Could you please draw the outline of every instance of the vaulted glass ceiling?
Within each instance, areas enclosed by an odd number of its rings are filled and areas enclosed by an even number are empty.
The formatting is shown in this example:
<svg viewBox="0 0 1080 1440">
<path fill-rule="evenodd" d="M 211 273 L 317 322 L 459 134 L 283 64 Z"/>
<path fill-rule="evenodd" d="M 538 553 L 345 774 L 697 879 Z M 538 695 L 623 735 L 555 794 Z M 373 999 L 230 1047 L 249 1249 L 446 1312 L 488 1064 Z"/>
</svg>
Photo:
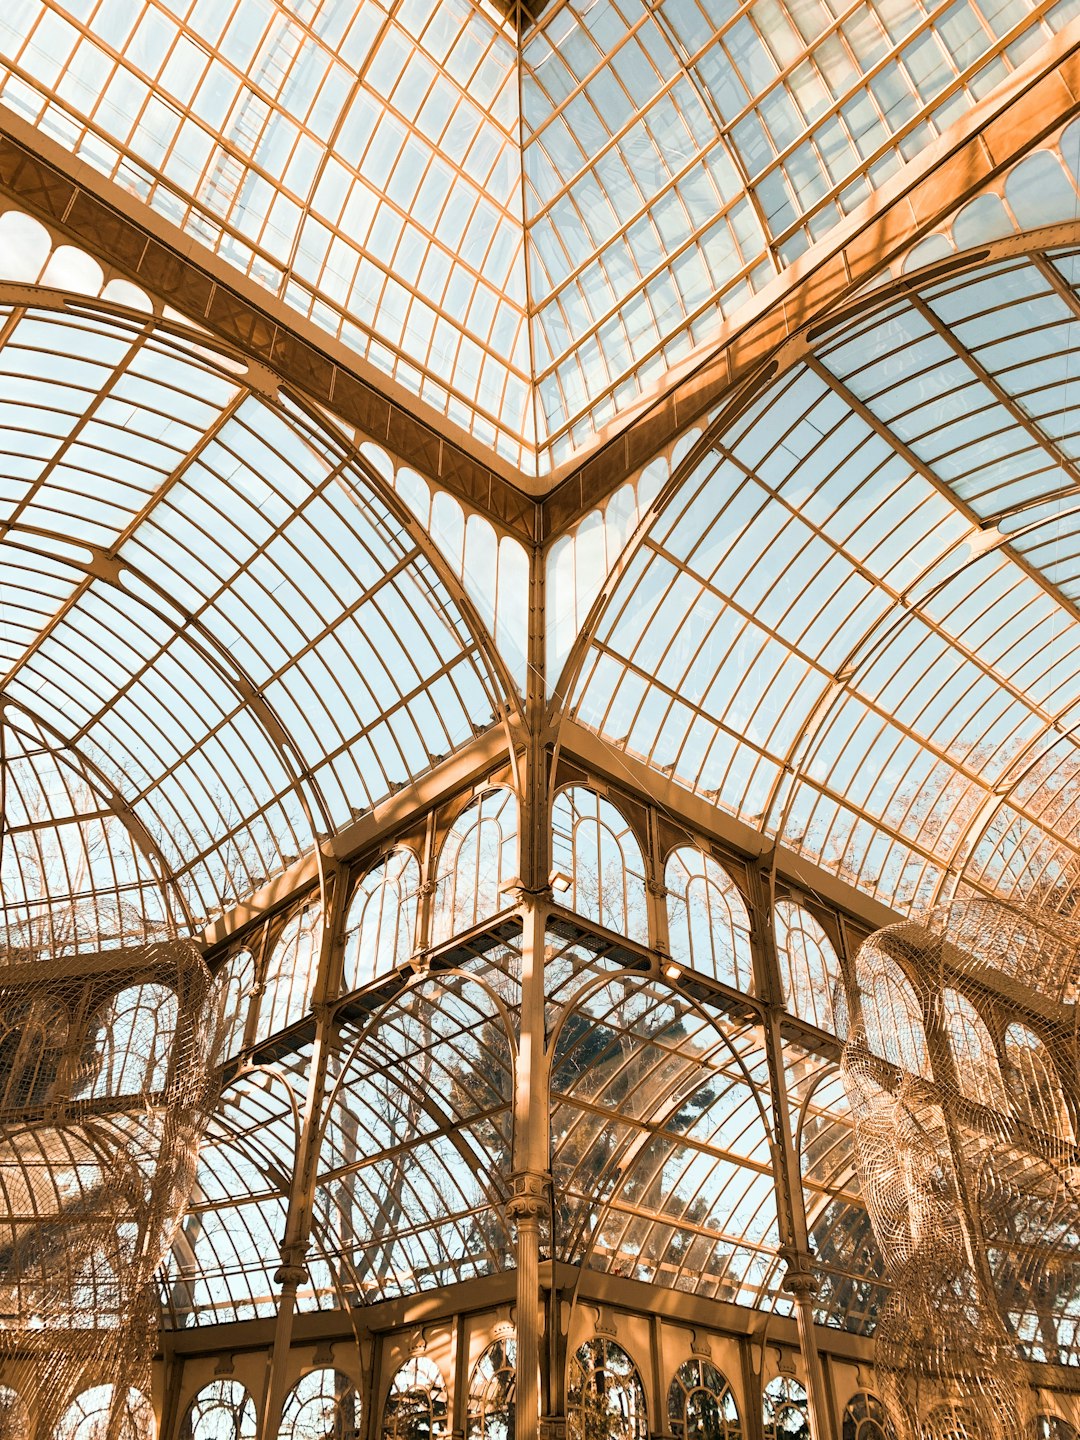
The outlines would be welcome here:
<svg viewBox="0 0 1080 1440">
<path fill-rule="evenodd" d="M 62 308 L 8 303 L 0 309 L 0 691 L 22 717 L 18 753 L 29 756 L 50 742 L 141 824 L 160 852 L 160 872 L 194 922 L 227 905 L 474 736 L 505 710 L 508 691 L 479 628 L 470 629 L 455 582 L 406 512 L 327 427 L 286 396 L 255 387 L 245 366 L 149 316 L 70 298 Z M 80 892 L 82 869 L 72 861 L 68 885 L 59 856 L 52 899 Z M 109 875 L 101 888 L 119 894 L 141 883 L 138 874 Z M 51 802 L 40 796 L 27 813 L 49 821 Z M 6 852 L 5 869 L 17 863 L 17 836 Z"/>
<path fill-rule="evenodd" d="M 981 888 L 1071 905 L 1080 881 L 1076 675 L 1080 662 L 1077 590 L 1080 487 L 1074 370 L 1080 322 L 1080 256 L 1061 251 L 997 261 L 879 303 L 820 339 L 812 356 L 792 363 L 732 425 L 717 421 L 710 446 L 672 493 L 595 618 L 580 676 L 565 683 L 576 718 L 761 831 L 899 908 L 930 902 L 958 879 Z"/>
<path fill-rule="evenodd" d="M 692 356 L 704 353 L 719 331 L 777 273 L 825 236 L 1080 11 L 1080 0 L 601 0 L 553 0 L 517 27 L 487 0 L 233 0 L 154 0 L 141 8 L 106 0 L 15 0 L 0 16 L 0 100 L 91 165 L 528 475 L 571 460 Z"/>
</svg>

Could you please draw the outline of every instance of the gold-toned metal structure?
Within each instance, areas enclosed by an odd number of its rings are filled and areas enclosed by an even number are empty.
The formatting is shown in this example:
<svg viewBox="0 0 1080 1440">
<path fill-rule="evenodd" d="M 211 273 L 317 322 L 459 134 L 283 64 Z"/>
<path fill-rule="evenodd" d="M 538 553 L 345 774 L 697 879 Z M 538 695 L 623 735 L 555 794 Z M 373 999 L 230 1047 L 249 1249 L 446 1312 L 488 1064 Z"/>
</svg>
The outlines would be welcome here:
<svg viewBox="0 0 1080 1440">
<path fill-rule="evenodd" d="M 74 945 L 58 953 L 33 926 L 6 931 L 0 954 L 0 1378 L 23 1402 L 0 1414 L 0 1433 L 12 1440 L 43 1440 L 58 1433 L 83 1392 L 104 1386 L 108 1393 L 97 1421 L 110 1440 L 137 1440 L 145 1431 L 157 1321 L 154 1277 L 188 1205 L 201 1136 L 216 1099 L 216 1053 L 221 1031 L 218 997 L 198 948 L 177 938 L 135 943 L 143 917 L 127 915 L 132 944 L 91 953 Z M 46 940 L 52 940 L 57 917 L 53 915 Z"/>
<path fill-rule="evenodd" d="M 102 1342 L 57 1426 L 58 1440 L 111 1440 L 121 1422 L 164 1440 L 520 1439 L 885 1439 L 883 1389 L 907 1362 L 887 1233 L 860 1179 L 863 1090 L 846 1091 L 835 993 L 868 935 L 964 895 L 1071 915 L 1080 889 L 1080 468 L 1074 397 L 1080 296 L 1080 6 L 1076 0 L 153 0 L 13 0 L 0 10 L 0 904 L 9 933 L 33 934 L 89 1006 L 105 1004 L 108 968 L 161 934 L 187 937 L 206 961 L 223 1018 L 219 1088 L 180 1223 L 156 1278 L 152 1372 L 124 1391 Z M 1052 1254 L 992 1235 L 990 1279 L 971 1268 L 970 1221 L 942 1238 L 941 1264 L 993 1343 L 968 1369 L 1028 1403 L 1041 1440 L 1074 1440 L 1080 1421 L 1080 1305 L 1064 1227 Z M 1068 1167 L 1031 1118 L 968 1096 L 947 1125 L 913 1080 L 910 1103 L 937 1139 L 998 1146 L 1002 1187 L 945 1211 L 1007 1228 L 1020 1202 L 1010 1151 Z M 1036 968 L 1004 997 L 973 978 L 961 1029 L 984 1025 L 1007 1093 L 1010 1045 L 983 1013 L 1015 1003 L 1072 1097 L 1070 1004 Z M 2 1425 L 50 1427 L 18 1376 L 0 1381 Z M 961 1440 L 979 1419 L 956 1408 L 934 1422 Z"/>
<path fill-rule="evenodd" d="M 1073 1290 L 1080 1267 L 1080 1183 L 1074 1129 L 1078 1112 L 1076 995 L 1080 974 L 1080 927 L 1058 915 L 976 897 L 959 899 L 916 919 L 878 931 L 859 948 L 849 982 L 838 987 L 844 1083 L 852 1108 L 861 1188 L 894 1289 L 876 1330 L 874 1373 L 896 1434 L 910 1440 L 962 1434 L 989 1439 L 1034 1432 L 1035 1395 L 1024 1356 L 1058 1295 Z"/>
</svg>

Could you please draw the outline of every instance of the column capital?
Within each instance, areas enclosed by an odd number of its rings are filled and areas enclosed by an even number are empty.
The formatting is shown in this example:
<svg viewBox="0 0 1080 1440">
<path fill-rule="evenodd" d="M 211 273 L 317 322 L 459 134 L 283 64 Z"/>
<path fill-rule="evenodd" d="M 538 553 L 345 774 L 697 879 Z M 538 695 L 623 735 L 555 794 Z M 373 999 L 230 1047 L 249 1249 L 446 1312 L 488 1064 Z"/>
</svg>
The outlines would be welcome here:
<svg viewBox="0 0 1080 1440">
<path fill-rule="evenodd" d="M 782 1282 L 782 1289 L 798 1298 L 811 1298 L 818 1292 L 819 1282 L 814 1272 L 812 1256 L 794 1247 L 785 1246 L 780 1248 L 779 1254 L 786 1267 L 786 1273 Z"/>
<path fill-rule="evenodd" d="M 282 1245 L 281 1254 L 282 1263 L 274 1274 L 274 1281 L 285 1289 L 295 1290 L 308 1279 L 308 1273 L 304 1262 L 306 1257 L 306 1246 L 296 1244 Z"/>
<path fill-rule="evenodd" d="M 549 1213 L 548 1175 L 532 1172 L 522 1172 L 512 1177 L 513 1190 L 507 1202 L 507 1214 L 518 1224 L 538 1221 Z"/>
</svg>

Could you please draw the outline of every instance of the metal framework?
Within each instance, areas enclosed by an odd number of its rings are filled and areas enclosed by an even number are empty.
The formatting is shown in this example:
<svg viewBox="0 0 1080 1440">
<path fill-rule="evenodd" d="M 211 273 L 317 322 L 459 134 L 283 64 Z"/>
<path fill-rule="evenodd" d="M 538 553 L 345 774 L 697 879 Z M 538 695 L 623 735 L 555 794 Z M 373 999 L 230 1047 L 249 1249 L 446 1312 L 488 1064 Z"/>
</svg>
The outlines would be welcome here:
<svg viewBox="0 0 1080 1440">
<path fill-rule="evenodd" d="M 2 924 L 34 930 L 90 977 L 131 911 L 200 943 L 226 1020 L 221 1086 L 182 1223 L 159 1275 L 160 1351 L 149 1393 L 125 1397 L 130 1440 L 155 1423 L 160 1440 L 470 1438 L 885 1440 L 872 1337 L 896 1300 L 878 1212 L 863 1196 L 833 995 L 870 931 L 958 895 L 1009 898 L 1068 914 L 1078 903 L 1078 457 L 1073 372 L 1080 301 L 1080 25 L 1068 0 L 818 4 L 816 0 L 383 4 L 80 5 L 20 0 L 0 17 L 0 727 Z M 1009 1324 L 1034 1432 L 1068 1440 L 1080 1418 L 1076 1267 L 1054 1258 L 1053 1278 Z M 1071 1064 L 1038 983 L 1004 997 L 983 973 L 961 1021 L 1008 1065 L 1007 1039 L 979 1018 L 1010 1002 L 1051 1067 Z M 104 1368 L 59 1420 L 61 1440 L 116 1440 Z M 2 1380 L 0 1431 L 19 1433 L 26 1399 Z M 949 1435 L 984 1440 L 956 1414 Z"/>
</svg>

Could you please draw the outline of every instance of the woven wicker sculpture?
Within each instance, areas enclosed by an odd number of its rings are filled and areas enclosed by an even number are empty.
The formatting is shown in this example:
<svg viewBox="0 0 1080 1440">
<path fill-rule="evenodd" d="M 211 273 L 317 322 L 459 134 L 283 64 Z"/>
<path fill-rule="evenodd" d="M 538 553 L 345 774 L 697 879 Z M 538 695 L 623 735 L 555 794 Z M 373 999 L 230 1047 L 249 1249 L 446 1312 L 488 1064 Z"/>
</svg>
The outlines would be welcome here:
<svg viewBox="0 0 1080 1440">
<path fill-rule="evenodd" d="M 1058 1360 L 1056 1317 L 1080 1284 L 1076 1239 L 1080 1202 L 1074 1133 L 1077 1098 L 1075 998 L 1080 956 L 1080 928 L 1050 914 L 1023 911 L 987 900 L 969 899 L 938 908 L 920 921 L 886 927 L 863 944 L 837 1004 L 845 1083 L 854 1118 L 857 1169 L 875 1233 L 894 1286 L 875 1338 L 879 1387 L 900 1440 L 1003 1440 L 1034 1431 L 1034 1405 L 1024 1357 Z"/>
<path fill-rule="evenodd" d="M 158 1320 L 154 1275 L 187 1205 L 201 1136 L 214 1096 L 217 1025 L 208 970 L 193 944 L 172 940 L 60 956 L 38 949 L 27 934 L 0 944 L 0 1384 L 21 1396 L 21 1405 L 0 1406 L 0 1440 L 47 1440 L 77 1396 L 90 1387 L 112 1386 L 107 1419 L 94 1432 L 105 1440 L 134 1440 L 143 1427 Z"/>
</svg>

